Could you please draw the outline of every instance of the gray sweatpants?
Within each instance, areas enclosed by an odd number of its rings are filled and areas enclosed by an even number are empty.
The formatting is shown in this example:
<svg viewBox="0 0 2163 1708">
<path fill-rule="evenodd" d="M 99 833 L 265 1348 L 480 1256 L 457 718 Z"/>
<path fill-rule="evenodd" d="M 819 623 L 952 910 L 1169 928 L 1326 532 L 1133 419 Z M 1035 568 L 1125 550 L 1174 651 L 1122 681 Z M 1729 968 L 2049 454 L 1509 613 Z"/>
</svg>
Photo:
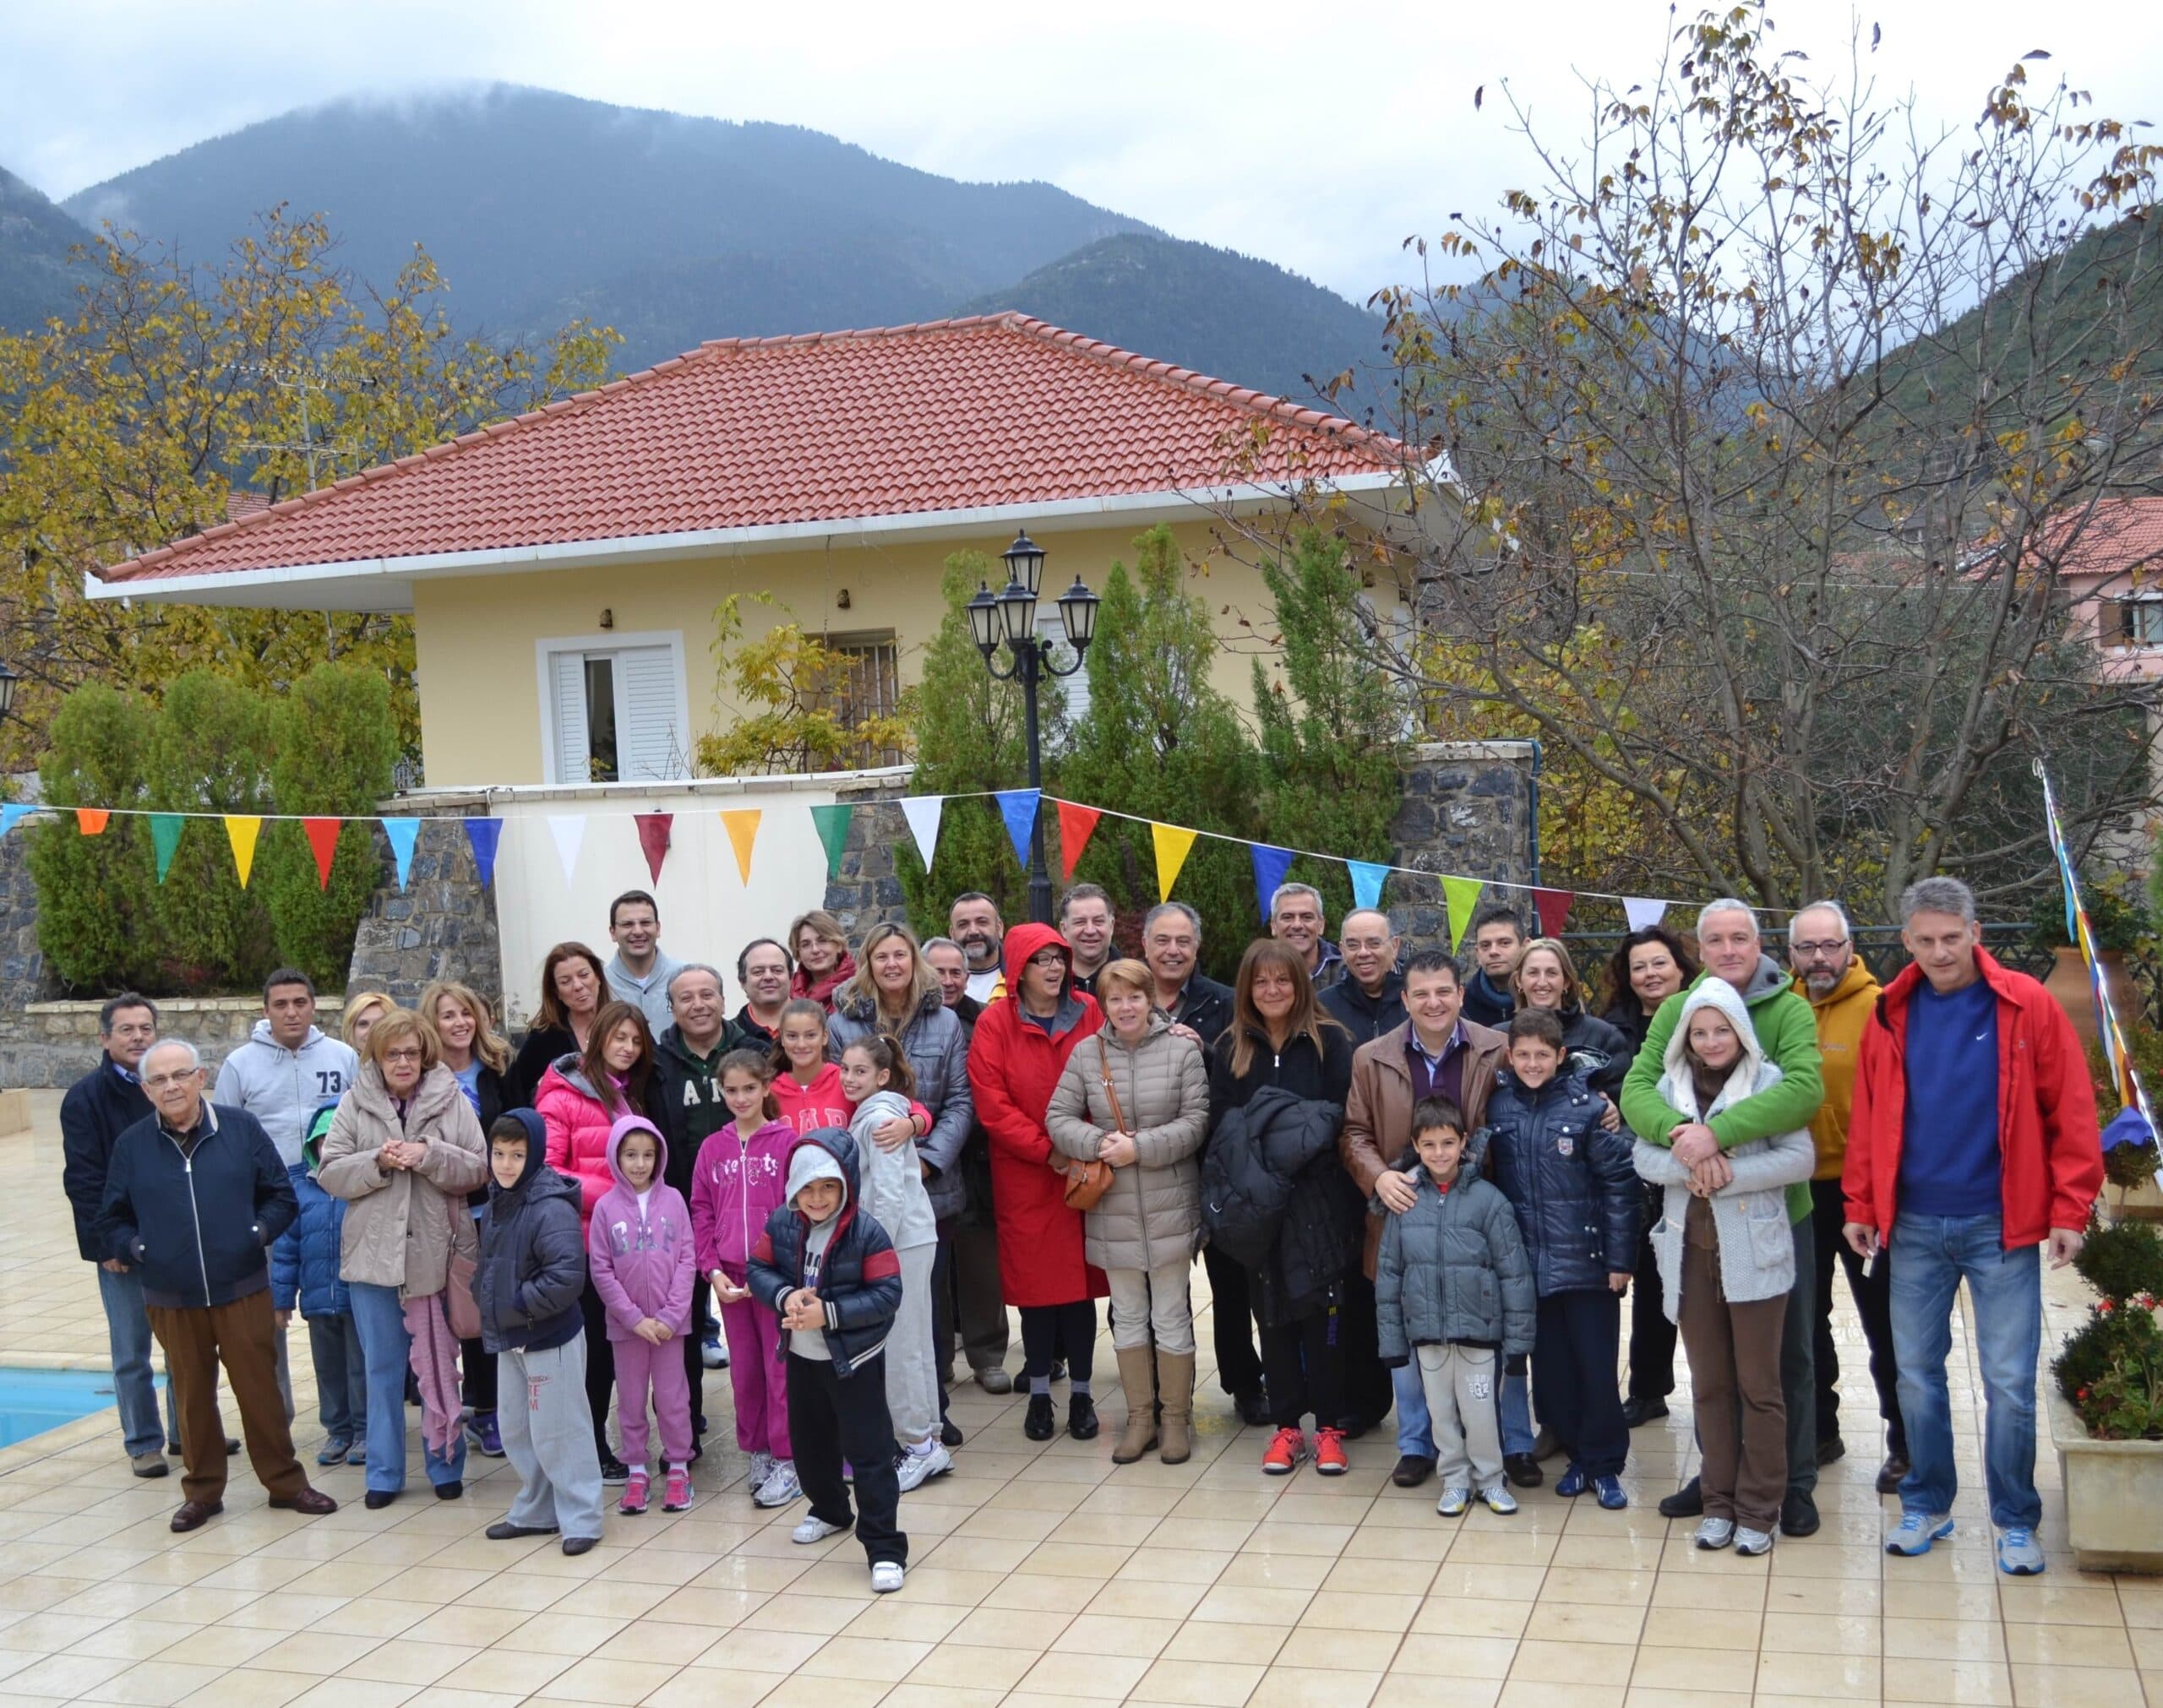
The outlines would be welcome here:
<svg viewBox="0 0 2163 1708">
<path fill-rule="evenodd" d="M 1498 1354 L 1492 1349 L 1457 1345 L 1424 1344 L 1414 1348 L 1432 1427 L 1439 1479 L 1442 1488 L 1486 1489 L 1503 1481 L 1503 1459 L 1499 1406 Z"/>
<path fill-rule="evenodd" d="M 509 1349 L 499 1353 L 499 1425 L 505 1455 L 520 1476 L 520 1486 L 506 1517 L 521 1527 L 558 1528 L 565 1537 L 601 1537 L 603 1532 L 602 1474 L 594 1441 L 592 1415 L 585 1391 L 586 1346 L 583 1329 L 561 1346 L 539 1351 Z"/>
<path fill-rule="evenodd" d="M 897 1439 L 912 1445 L 938 1435 L 940 1425 L 939 1385 L 934 1358 L 933 1273 L 938 1253 L 934 1243 L 898 1251 L 903 1287 L 902 1302 L 885 1345 L 886 1401 Z"/>
</svg>

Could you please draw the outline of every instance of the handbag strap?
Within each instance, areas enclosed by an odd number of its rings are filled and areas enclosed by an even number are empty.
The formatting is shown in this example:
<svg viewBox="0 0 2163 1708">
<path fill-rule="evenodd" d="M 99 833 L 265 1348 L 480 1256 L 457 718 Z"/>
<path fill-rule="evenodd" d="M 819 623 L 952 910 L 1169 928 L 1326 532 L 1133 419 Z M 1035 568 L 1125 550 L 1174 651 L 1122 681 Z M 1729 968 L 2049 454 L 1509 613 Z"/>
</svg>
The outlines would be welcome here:
<svg viewBox="0 0 2163 1708">
<path fill-rule="evenodd" d="M 1100 1078 L 1109 1101 L 1116 1130 L 1125 1132 L 1126 1126 L 1109 1069 L 1108 1051 L 1100 1035 L 1099 1046 Z"/>
</svg>

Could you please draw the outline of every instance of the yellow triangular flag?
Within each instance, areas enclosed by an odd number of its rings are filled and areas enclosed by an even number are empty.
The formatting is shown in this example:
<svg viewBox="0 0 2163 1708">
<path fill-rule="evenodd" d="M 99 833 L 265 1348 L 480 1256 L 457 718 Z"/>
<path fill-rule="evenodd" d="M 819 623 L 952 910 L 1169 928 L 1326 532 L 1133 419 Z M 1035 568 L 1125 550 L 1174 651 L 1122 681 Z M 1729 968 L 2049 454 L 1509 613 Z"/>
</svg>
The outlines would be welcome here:
<svg viewBox="0 0 2163 1708">
<path fill-rule="evenodd" d="M 1197 832 L 1162 824 L 1151 824 L 1159 882 L 1160 901 L 1168 901 L 1177 877 L 1190 852 Z"/>
<path fill-rule="evenodd" d="M 244 889 L 248 885 L 255 849 L 263 820 L 259 815 L 225 815 L 223 821 L 234 857 L 241 886 Z"/>
<path fill-rule="evenodd" d="M 747 886 L 750 877 L 753 848 L 762 816 L 761 809 L 724 810 L 720 813 L 733 849 L 742 880 Z"/>
</svg>

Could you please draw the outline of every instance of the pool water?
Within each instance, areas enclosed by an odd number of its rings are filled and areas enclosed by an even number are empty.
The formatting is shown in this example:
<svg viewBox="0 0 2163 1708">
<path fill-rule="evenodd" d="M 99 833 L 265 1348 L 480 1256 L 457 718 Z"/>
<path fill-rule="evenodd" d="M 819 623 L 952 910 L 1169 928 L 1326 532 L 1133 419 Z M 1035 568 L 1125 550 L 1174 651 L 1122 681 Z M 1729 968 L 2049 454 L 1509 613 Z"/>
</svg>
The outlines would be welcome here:
<svg viewBox="0 0 2163 1708">
<path fill-rule="evenodd" d="M 11 1445 L 115 1405 L 114 1378 L 110 1371 L 72 1371 L 0 1368 L 0 1448 Z"/>
</svg>

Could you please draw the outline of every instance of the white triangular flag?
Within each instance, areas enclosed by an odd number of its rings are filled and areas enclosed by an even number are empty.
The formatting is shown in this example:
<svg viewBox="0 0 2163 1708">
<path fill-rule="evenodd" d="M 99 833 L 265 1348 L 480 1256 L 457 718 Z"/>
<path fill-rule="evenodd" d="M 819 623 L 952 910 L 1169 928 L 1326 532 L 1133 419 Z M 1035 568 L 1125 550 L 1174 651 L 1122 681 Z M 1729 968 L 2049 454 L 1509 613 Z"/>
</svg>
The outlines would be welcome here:
<svg viewBox="0 0 2163 1708">
<path fill-rule="evenodd" d="M 584 815 L 552 815 L 548 819 L 567 887 L 572 883 L 582 843 L 586 821 Z"/>
<path fill-rule="evenodd" d="M 903 797 L 899 801 L 927 873 L 933 866 L 943 813 L 945 796 Z"/>
<path fill-rule="evenodd" d="M 1632 932 L 1659 924 L 1664 917 L 1668 904 L 1663 900 L 1637 897 L 1624 897 L 1624 906 L 1628 928 Z"/>
</svg>

